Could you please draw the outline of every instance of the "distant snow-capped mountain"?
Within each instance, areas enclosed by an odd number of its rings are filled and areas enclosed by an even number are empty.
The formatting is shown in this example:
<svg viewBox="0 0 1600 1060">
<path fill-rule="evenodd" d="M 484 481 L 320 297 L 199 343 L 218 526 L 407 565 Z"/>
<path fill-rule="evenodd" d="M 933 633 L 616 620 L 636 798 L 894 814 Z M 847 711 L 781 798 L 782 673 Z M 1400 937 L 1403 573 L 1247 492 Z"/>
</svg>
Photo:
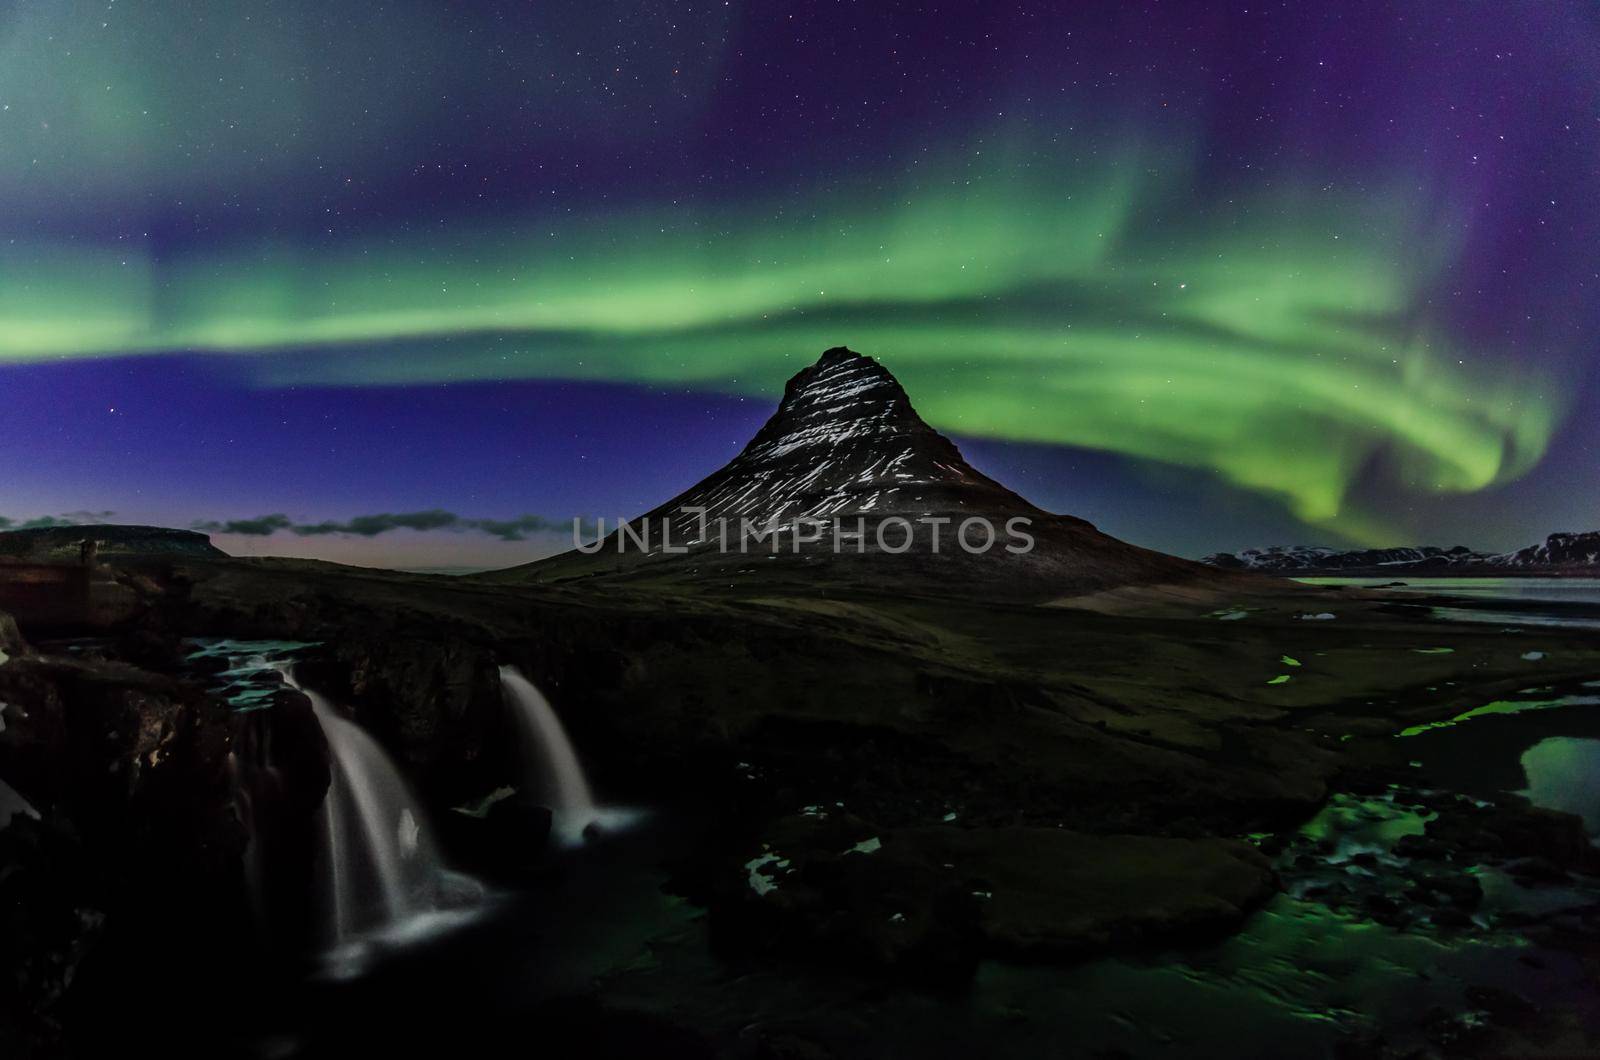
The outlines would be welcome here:
<svg viewBox="0 0 1600 1060">
<path fill-rule="evenodd" d="M 1555 533 L 1541 543 L 1507 553 L 1478 552 L 1459 545 L 1449 548 L 1430 546 L 1371 549 L 1338 549 L 1321 546 L 1280 546 L 1229 553 L 1214 553 L 1201 561 L 1218 568 L 1290 575 L 1370 573 L 1431 575 L 1512 573 L 1531 574 L 1567 574 L 1600 573 L 1600 531 L 1580 533 Z"/>
<path fill-rule="evenodd" d="M 1600 568 L 1600 530 L 1582 533 L 1558 533 L 1549 535 L 1544 542 L 1493 558 L 1497 565 L 1516 568 Z"/>
</svg>

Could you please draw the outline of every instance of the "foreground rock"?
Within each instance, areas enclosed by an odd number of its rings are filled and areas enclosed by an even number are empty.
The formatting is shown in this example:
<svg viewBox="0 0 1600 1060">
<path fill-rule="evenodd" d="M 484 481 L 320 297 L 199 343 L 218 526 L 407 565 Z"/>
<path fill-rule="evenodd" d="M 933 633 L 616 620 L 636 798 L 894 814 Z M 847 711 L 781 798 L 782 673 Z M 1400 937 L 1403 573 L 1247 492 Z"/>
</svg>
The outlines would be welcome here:
<svg viewBox="0 0 1600 1060">
<path fill-rule="evenodd" d="M 171 679 L 115 662 L 92 662 L 34 654 L 0 664 L 0 702 L 7 704 L 0 733 L 0 776 L 27 799 L 37 815 L 15 815 L 0 833 L 0 964 L 11 972 L 0 983 L 0 1039 L 20 1043 L 19 1054 L 58 1045 L 65 1026 L 83 1049 L 97 1049 L 99 1031 L 125 1039 L 126 1021 L 175 990 L 187 993 L 190 1007 L 210 1005 L 223 986 L 203 969 L 244 965 L 241 983 L 250 980 L 249 957 L 256 944 L 243 868 L 246 835 L 235 812 L 228 763 L 233 720 L 219 704 Z M 145 1041 L 188 1039 L 191 1030 L 174 1026 L 153 1032 Z M 68 1020 L 79 1007 L 98 1014 L 92 1020 Z"/>
<path fill-rule="evenodd" d="M 272 692 L 267 706 L 237 718 L 233 751 L 229 758 L 237 813 L 250 841 L 244 866 L 255 903 L 256 920 L 269 949 L 291 961 L 319 943 L 320 912 L 315 906 L 315 874 L 323 803 L 331 781 L 329 744 L 306 696 L 283 686 Z"/>
<path fill-rule="evenodd" d="M 1270 862 L 1250 846 L 1226 840 L 1115 835 L 1095 836 L 1054 828 L 968 828 L 949 825 L 885 830 L 850 816 L 819 810 L 780 821 L 766 831 L 761 853 L 724 874 L 713 910 L 713 937 L 729 950 L 771 951 L 860 968 L 863 964 L 903 978 L 964 979 L 983 955 L 1032 960 L 1074 958 L 1134 945 L 1187 942 L 1230 930 L 1277 889 Z"/>
<path fill-rule="evenodd" d="M 8 613 L 0 611 L 0 653 L 5 653 L 4 657 L 0 657 L 0 665 L 7 661 L 11 655 L 18 654 L 26 647 L 15 619 Z"/>
</svg>

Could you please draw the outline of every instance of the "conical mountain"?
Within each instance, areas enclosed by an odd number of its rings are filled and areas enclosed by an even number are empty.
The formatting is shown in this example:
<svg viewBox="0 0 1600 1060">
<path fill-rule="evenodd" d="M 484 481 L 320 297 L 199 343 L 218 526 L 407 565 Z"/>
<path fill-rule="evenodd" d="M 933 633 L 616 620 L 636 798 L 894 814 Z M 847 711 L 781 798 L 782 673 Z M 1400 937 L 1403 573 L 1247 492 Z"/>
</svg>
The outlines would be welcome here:
<svg viewBox="0 0 1600 1060">
<path fill-rule="evenodd" d="M 778 410 L 733 462 L 647 514 L 644 518 L 682 520 L 682 508 L 704 508 L 709 520 L 793 523 L 797 520 L 967 513 L 1000 516 L 1046 516 L 1042 511 L 970 466 L 953 443 L 924 423 L 896 378 L 875 360 L 838 346 L 790 379 Z"/>
<path fill-rule="evenodd" d="M 711 475 L 605 538 L 592 552 L 574 551 L 492 577 L 545 582 L 600 577 L 756 588 L 770 581 L 828 587 L 987 595 L 1007 599 L 1043 599 L 1133 584 L 1217 578 L 1214 570 L 1117 541 L 1076 517 L 1045 512 L 971 466 L 952 442 L 923 422 L 896 377 L 874 359 L 837 346 L 791 378 L 776 412 L 737 457 Z"/>
</svg>

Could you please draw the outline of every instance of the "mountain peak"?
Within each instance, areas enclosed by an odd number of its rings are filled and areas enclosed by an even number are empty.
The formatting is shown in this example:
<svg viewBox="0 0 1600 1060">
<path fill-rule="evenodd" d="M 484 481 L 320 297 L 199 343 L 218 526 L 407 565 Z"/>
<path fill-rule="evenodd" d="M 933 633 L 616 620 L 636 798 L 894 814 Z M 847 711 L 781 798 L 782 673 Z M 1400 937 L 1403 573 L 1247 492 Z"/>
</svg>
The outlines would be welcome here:
<svg viewBox="0 0 1600 1060">
<path fill-rule="evenodd" d="M 707 509 L 710 519 L 790 521 L 864 515 L 971 513 L 979 511 L 1040 513 L 1036 508 L 969 466 L 954 444 L 924 422 L 895 376 L 873 358 L 836 346 L 789 380 L 777 411 L 732 463 L 644 518 L 670 517 L 684 506 Z"/>
<path fill-rule="evenodd" d="M 876 360 L 842 346 L 831 348 L 789 379 L 777 411 L 734 459 L 682 493 L 630 522 L 657 530 L 641 550 L 626 551 L 620 529 L 598 548 L 571 553 L 525 568 L 530 576 L 560 578 L 639 569 L 664 570 L 680 562 L 673 552 L 689 552 L 678 568 L 687 577 L 697 572 L 754 573 L 743 527 L 753 526 L 788 535 L 784 550 L 771 545 L 765 559 L 798 562 L 805 571 L 820 563 L 868 580 L 881 575 L 898 584 L 945 588 L 951 577 L 1004 597 L 1046 598 L 1069 590 L 1191 576 L 1204 568 L 1116 541 L 1074 516 L 1048 514 L 970 465 L 952 442 L 924 422 L 896 377 Z M 1009 533 L 1013 522 L 1030 528 L 1039 545 L 1016 555 L 1000 550 L 968 555 L 960 535 L 969 521 Z M 839 537 L 809 537 L 802 548 L 800 527 L 862 525 L 865 544 L 854 556 L 839 546 Z M 890 524 L 900 524 L 897 541 L 913 526 L 919 554 L 903 557 L 877 537 Z M 670 524 L 681 547 L 670 551 L 661 528 Z M 733 549 L 727 551 L 719 525 L 732 533 Z"/>
<path fill-rule="evenodd" d="M 788 382 L 779 409 L 745 449 L 749 455 L 768 445 L 785 449 L 837 441 L 839 432 L 868 430 L 879 435 L 897 432 L 934 434 L 915 411 L 907 395 L 895 377 L 877 361 L 841 346 L 826 351 L 815 363 L 795 374 Z"/>
</svg>

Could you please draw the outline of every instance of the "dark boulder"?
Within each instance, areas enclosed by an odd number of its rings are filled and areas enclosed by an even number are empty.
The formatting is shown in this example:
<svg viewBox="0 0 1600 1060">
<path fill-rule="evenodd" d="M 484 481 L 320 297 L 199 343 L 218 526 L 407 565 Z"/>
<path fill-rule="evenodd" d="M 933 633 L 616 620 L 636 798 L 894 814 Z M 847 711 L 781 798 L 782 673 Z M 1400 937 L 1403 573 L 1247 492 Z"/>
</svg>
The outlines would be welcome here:
<svg viewBox="0 0 1600 1060">
<path fill-rule="evenodd" d="M 319 815 L 331 780 L 330 759 L 326 738 L 306 696 L 292 689 L 280 688 L 273 693 L 267 707 L 243 715 L 231 758 L 238 811 L 249 835 L 245 861 L 259 922 L 267 945 L 282 956 L 295 957 L 312 943 L 314 878 L 321 825 Z"/>
<path fill-rule="evenodd" d="M 1474 1009 L 1484 1012 L 1493 1023 L 1504 1026 L 1519 1027 L 1531 1023 L 1538 1015 L 1538 1008 L 1527 999 L 1511 991 L 1495 986 L 1478 985 L 1467 988 L 1465 996 Z"/>
<path fill-rule="evenodd" d="M 1530 886 L 1565 882 L 1570 878 L 1566 870 L 1548 859 L 1540 857 L 1523 857 L 1507 862 L 1504 866 L 1505 871 L 1516 879 L 1519 884 Z"/>
<path fill-rule="evenodd" d="M 513 729 L 503 705 L 494 653 L 472 641 L 436 631 L 430 637 L 348 635 L 297 666 L 297 679 L 350 709 L 356 721 L 404 763 L 434 802 L 454 802 L 468 797 L 488 782 L 507 781 L 513 776 L 515 747 L 506 737 Z"/>
<path fill-rule="evenodd" d="M 170 673 L 179 670 L 183 663 L 183 652 L 178 638 L 153 625 L 141 625 L 122 631 L 115 641 L 113 648 L 117 658 L 144 669 Z"/>
<path fill-rule="evenodd" d="M 0 652 L 9 655 L 20 654 L 26 647 L 15 620 L 10 614 L 0 611 Z M 4 660 L 0 658 L 0 665 Z"/>
<path fill-rule="evenodd" d="M 879 839 L 871 825 L 847 815 L 787 818 L 772 825 L 765 852 L 728 868 L 712 901 L 712 945 L 726 953 L 766 952 L 794 960 L 868 970 L 896 979 L 934 983 L 963 981 L 973 973 L 981 950 L 978 903 L 972 888 L 962 876 L 929 859 L 915 844 Z"/>
<path fill-rule="evenodd" d="M 1412 858 L 1424 854 L 1449 856 L 1458 861 L 1536 859 L 1564 871 L 1595 871 L 1600 868 L 1600 849 L 1592 845 L 1580 816 L 1537 807 L 1516 796 L 1507 796 L 1491 807 L 1456 803 L 1427 825 L 1425 841 L 1409 837 L 1397 847 L 1397 852 Z"/>
<path fill-rule="evenodd" d="M 69 1008 L 82 1014 L 70 1024 L 92 1038 L 96 1027 L 121 1030 L 158 1006 L 160 997 L 182 994 L 189 1009 L 205 1012 L 225 994 L 223 981 L 206 971 L 224 965 L 249 968 L 254 936 L 242 866 L 246 835 L 235 812 L 228 766 L 234 719 L 220 704 L 191 687 L 123 664 L 32 656 L 0 664 L 0 700 L 8 704 L 0 737 L 0 772 L 39 812 L 40 820 L 16 819 L 3 833 L 6 912 L 22 929 L 6 932 L 7 965 L 20 973 L 0 981 L 0 1021 L 39 1047 L 48 1045 Z M 85 1040 L 77 1044 L 88 1053 L 105 1043 Z"/>
<path fill-rule="evenodd" d="M 502 789 L 472 808 L 460 807 L 439 816 L 438 823 L 442 840 L 449 849 L 453 861 L 474 874 L 511 883 L 525 881 L 529 873 L 541 865 L 548 850 L 553 821 L 553 811 L 532 798 Z"/>
<path fill-rule="evenodd" d="M 967 973 L 981 954 L 1028 959 L 1073 959 L 1132 945 L 1184 941 L 1225 933 L 1277 889 L 1269 863 L 1252 848 L 1226 840 L 1130 836 L 1094 836 L 1053 828 L 962 828 L 945 825 L 886 830 L 845 814 L 816 814 L 779 821 L 766 831 L 761 853 L 725 870 L 712 901 L 713 935 L 726 949 L 754 948 L 817 960 L 871 967 L 901 978 L 955 979 Z"/>
</svg>

